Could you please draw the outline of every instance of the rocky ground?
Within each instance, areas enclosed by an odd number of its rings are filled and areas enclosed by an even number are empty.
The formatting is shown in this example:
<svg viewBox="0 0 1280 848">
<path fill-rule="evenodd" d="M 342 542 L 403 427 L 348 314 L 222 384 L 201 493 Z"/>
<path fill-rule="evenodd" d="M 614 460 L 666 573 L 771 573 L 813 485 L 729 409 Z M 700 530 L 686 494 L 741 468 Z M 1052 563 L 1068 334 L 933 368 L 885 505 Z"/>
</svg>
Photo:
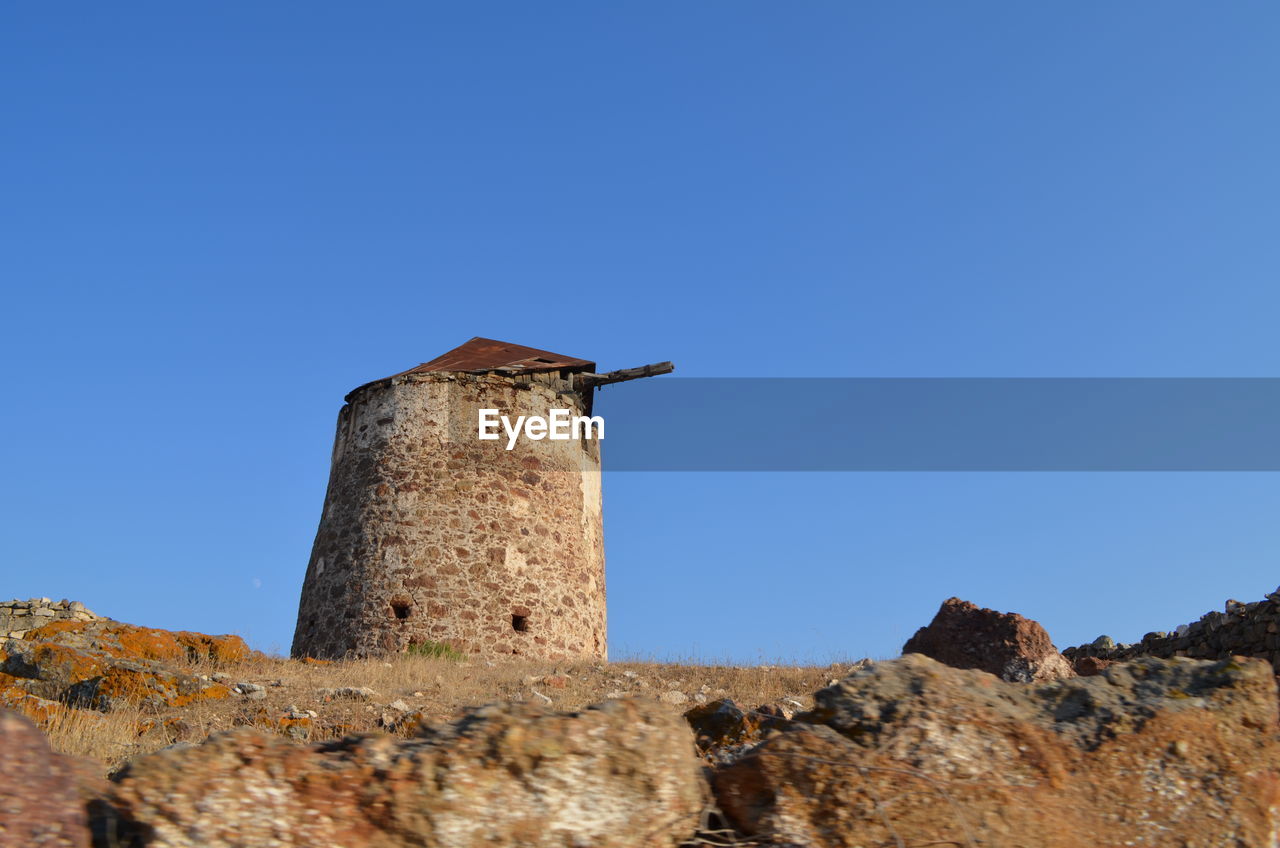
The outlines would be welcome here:
<svg viewBox="0 0 1280 848">
<path fill-rule="evenodd" d="M 254 654 L 238 638 L 157 630 L 113 622 L 65 605 L 0 645 L 0 744 L 0 845 L 133 846 L 689 846 L 704 845 L 875 846 L 1271 846 L 1280 844 L 1280 763 L 1275 679 L 1269 662 L 1248 658 L 1209 660 L 1142 657 L 1076 672 L 1035 622 L 951 599 L 909 643 L 902 659 L 819 668 L 507 663 L 413 656 L 347 663 L 296 662 Z"/>
</svg>

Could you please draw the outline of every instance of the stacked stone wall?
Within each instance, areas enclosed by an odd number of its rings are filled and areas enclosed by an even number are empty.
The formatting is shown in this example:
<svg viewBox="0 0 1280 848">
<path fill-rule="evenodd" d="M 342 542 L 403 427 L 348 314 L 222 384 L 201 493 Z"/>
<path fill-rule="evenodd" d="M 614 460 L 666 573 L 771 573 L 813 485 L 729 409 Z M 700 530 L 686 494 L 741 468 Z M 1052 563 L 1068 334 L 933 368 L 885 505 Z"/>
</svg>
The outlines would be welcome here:
<svg viewBox="0 0 1280 848">
<path fill-rule="evenodd" d="M 1163 657 L 1187 657 L 1197 659 L 1222 659 L 1232 656 L 1247 656 L 1267 659 L 1280 674 L 1280 590 L 1267 596 L 1264 600 L 1247 603 L 1228 601 L 1224 610 L 1208 612 L 1197 621 L 1177 627 L 1172 631 L 1157 631 L 1148 633 L 1137 643 L 1117 644 L 1104 635 L 1090 644 L 1065 649 L 1062 653 L 1075 664 L 1087 657 L 1108 661 L 1121 661 L 1143 656 Z"/>
<path fill-rule="evenodd" d="M 49 598 L 33 598 L 25 601 L 15 600 L 0 602 L 0 638 L 21 639 L 31 630 L 54 621 L 72 620 L 81 621 L 109 620 L 90 611 L 81 602 L 65 600 L 53 601 Z"/>
<path fill-rule="evenodd" d="M 504 415 L 546 415 L 555 407 L 586 415 L 584 398 L 550 374 L 527 377 L 433 373 L 398 377 L 356 389 L 340 412 L 324 509 L 304 582 L 292 654 L 329 659 L 376 655 L 444 645 L 466 654 L 561 658 L 606 656 L 604 562 L 598 442 L 521 439 L 508 451 L 505 434 L 497 442 L 477 439 L 478 409 L 495 407 Z"/>
</svg>

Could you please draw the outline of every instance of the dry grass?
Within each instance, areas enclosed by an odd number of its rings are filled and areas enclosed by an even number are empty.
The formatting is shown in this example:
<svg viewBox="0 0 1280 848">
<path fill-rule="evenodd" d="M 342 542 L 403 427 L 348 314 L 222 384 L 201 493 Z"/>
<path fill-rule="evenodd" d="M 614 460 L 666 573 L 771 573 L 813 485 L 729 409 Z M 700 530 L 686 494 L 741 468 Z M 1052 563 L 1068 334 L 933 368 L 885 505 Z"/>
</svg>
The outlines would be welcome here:
<svg viewBox="0 0 1280 848">
<path fill-rule="evenodd" d="M 228 667 L 195 664 L 183 670 L 199 674 L 230 674 L 232 683 L 253 683 L 264 687 L 265 697 L 255 700 L 242 696 L 151 712 L 128 710 L 105 714 L 75 710 L 49 724 L 47 731 L 55 750 L 96 759 L 111 772 L 132 758 L 182 741 L 197 742 L 216 732 L 245 724 L 281 730 L 280 719 L 293 709 L 314 711 L 308 738 L 312 741 L 379 729 L 411 734 L 416 723 L 406 715 L 427 723 L 444 722 L 468 707 L 496 701 L 527 701 L 572 711 L 611 697 L 654 697 L 677 691 L 687 700 L 667 706 L 679 714 L 698 703 L 728 696 L 748 707 L 787 701 L 792 708 L 809 708 L 814 691 L 845 672 L 849 662 L 820 667 L 704 665 L 644 662 L 597 663 L 556 663 L 512 660 L 494 661 L 473 658 L 461 661 L 406 655 L 385 659 L 314 664 L 260 655 Z M 325 697 L 319 690 L 366 686 L 377 694 L 366 700 Z M 410 709 L 406 712 L 389 707 L 398 700 Z M 666 700 L 680 702 L 679 696 L 667 695 Z"/>
<path fill-rule="evenodd" d="M 42 722 L 42 728 L 49 737 L 53 748 L 61 753 L 91 758 L 113 767 L 142 752 L 138 745 L 138 728 L 142 718 L 137 710 L 119 710 L 105 714 L 90 710 L 66 709 L 57 711 L 46 721 Z"/>
</svg>

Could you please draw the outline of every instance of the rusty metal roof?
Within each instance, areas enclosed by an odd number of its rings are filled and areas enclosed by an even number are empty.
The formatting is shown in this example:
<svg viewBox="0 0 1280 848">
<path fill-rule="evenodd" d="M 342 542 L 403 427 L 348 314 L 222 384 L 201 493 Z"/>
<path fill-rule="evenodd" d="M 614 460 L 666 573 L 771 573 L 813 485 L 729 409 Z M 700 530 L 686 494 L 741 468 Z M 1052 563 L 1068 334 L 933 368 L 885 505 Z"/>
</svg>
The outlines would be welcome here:
<svg viewBox="0 0 1280 848">
<path fill-rule="evenodd" d="M 450 371 L 499 371 L 519 374 L 555 370 L 594 371 L 596 363 L 534 348 L 480 337 L 476 337 L 428 362 L 396 375 Z"/>
<path fill-rule="evenodd" d="M 370 386 L 382 384 L 396 377 L 437 372 L 499 372 L 505 374 L 522 374 L 559 370 L 594 372 L 596 365 L 592 362 L 525 346 L 479 337 L 475 337 L 465 343 L 428 362 L 406 371 L 361 385 L 346 395 L 348 403 L 360 391 Z"/>
</svg>

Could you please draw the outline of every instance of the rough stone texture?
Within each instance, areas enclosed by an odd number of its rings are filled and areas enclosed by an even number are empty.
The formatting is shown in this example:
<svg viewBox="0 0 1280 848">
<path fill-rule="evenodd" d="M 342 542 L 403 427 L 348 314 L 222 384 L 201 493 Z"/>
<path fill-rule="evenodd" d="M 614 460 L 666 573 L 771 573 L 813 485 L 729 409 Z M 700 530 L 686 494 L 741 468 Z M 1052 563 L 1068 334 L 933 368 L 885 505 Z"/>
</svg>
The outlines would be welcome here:
<svg viewBox="0 0 1280 848">
<path fill-rule="evenodd" d="M 0 603 L 0 638 L 23 638 L 27 631 L 53 621 L 95 621 L 110 620 L 96 615 L 79 602 L 64 599 L 56 602 L 48 598 L 33 598 L 26 601 L 14 600 Z"/>
<path fill-rule="evenodd" d="M 1077 674 L 1081 676 L 1093 676 L 1099 674 L 1115 662 L 1114 661 L 1101 659 L 1093 657 L 1082 657 L 1073 662 L 1073 667 Z"/>
<path fill-rule="evenodd" d="M 62 703 L 41 697 L 26 690 L 24 680 L 0 672 L 0 708 L 9 709 L 35 721 L 43 727 L 63 716 L 68 708 Z M 4 655 L 0 650 L 0 660 Z"/>
<path fill-rule="evenodd" d="M 556 714 L 530 707 L 494 706 L 479 709 L 453 723 L 408 740 L 385 736 L 363 736 L 304 747 L 247 728 L 217 735 L 198 747 L 164 751 L 136 760 L 119 776 L 112 802 L 123 818 L 120 829 L 145 835 L 144 845 L 171 848 L 247 848 L 332 845 L 348 848 L 515 846 L 673 846 L 696 831 L 706 792 L 689 730 L 678 717 L 652 703 L 629 699 L 605 703 L 576 714 Z"/>
<path fill-rule="evenodd" d="M 90 621 L 61 620 L 26 631 L 24 638 L 0 640 L 0 703 L 42 722 L 55 718 L 63 708 L 58 702 L 106 711 L 121 706 L 183 706 L 200 701 L 230 696 L 230 688 L 172 667 L 170 663 L 196 659 L 232 664 L 249 656 L 251 652 L 239 637 L 156 630 L 108 620 Z"/>
<path fill-rule="evenodd" d="M 1088 645 L 1064 649 L 1063 653 L 1083 675 L 1096 666 L 1093 660 L 1118 661 L 1144 656 L 1221 659 L 1233 656 L 1246 656 L 1266 659 L 1280 675 L 1280 588 L 1261 601 L 1242 603 L 1233 600 L 1226 603 L 1224 611 L 1210 611 L 1193 623 L 1180 626 L 1169 632 L 1160 631 L 1148 632 L 1139 643 L 1117 645 L 1110 637 L 1103 636 Z"/>
<path fill-rule="evenodd" d="M 1109 667 L 1098 676 L 1027 685 L 1009 683 L 982 672 L 951 668 L 916 653 L 857 672 L 816 694 L 816 709 L 736 762 L 717 772 L 715 786 L 719 806 L 739 829 L 777 844 L 813 846 L 930 845 L 1059 848 L 1086 846 L 1162 846 L 1196 848 L 1276 845 L 1280 784 L 1276 692 L 1270 667 L 1253 660 L 1209 662 L 1145 659 Z"/>
<path fill-rule="evenodd" d="M 80 650 L 99 652 L 116 658 L 165 661 L 205 661 L 228 665 L 248 659 L 252 653 L 242 638 L 235 635 L 211 635 L 187 631 L 172 631 L 143 627 L 110 620 L 88 622 L 70 621 L 51 622 L 29 631 L 23 641 L 52 643 Z"/>
<path fill-rule="evenodd" d="M 684 713 L 684 717 L 694 732 L 699 753 L 710 766 L 722 766 L 739 759 L 756 746 L 771 732 L 786 727 L 791 721 L 794 711 L 786 706 L 774 704 L 761 705 L 753 709 L 744 707 L 731 699 L 723 698 L 691 708 Z"/>
<path fill-rule="evenodd" d="M 45 737 L 30 721 L 9 711 L 0 710 L 0 846 L 62 846 L 88 848 L 90 841 L 86 808 L 77 786 L 83 772 L 71 759 L 52 753 Z"/>
<path fill-rule="evenodd" d="M 581 415 L 582 399 L 555 373 L 519 377 L 449 373 L 412 374 L 372 383 L 353 392 L 339 415 L 329 483 L 322 516 L 304 582 L 292 652 L 295 657 L 341 658 L 398 652 L 417 644 L 447 645 L 466 654 L 501 654 L 553 659 L 606 656 L 605 591 L 598 442 L 592 440 L 534 441 L 521 438 L 512 451 L 505 450 L 506 442 L 477 440 L 478 409 L 497 408 L 505 415 L 547 415 L 552 408 L 568 408 Z"/>
<path fill-rule="evenodd" d="M 1000 613 L 954 597 L 945 601 L 929 625 L 920 629 L 904 646 L 903 653 L 920 653 L 956 668 L 984 670 L 1011 682 L 1029 682 L 1071 677 L 1075 673 L 1070 664 L 1056 649 L 1044 628 L 1036 622 L 1013 613 Z"/>
<path fill-rule="evenodd" d="M 694 707 L 684 713 L 684 717 L 694 732 L 698 747 L 704 753 L 729 746 L 758 741 L 761 728 L 761 718 L 741 706 L 731 699 L 724 698 Z"/>
</svg>

